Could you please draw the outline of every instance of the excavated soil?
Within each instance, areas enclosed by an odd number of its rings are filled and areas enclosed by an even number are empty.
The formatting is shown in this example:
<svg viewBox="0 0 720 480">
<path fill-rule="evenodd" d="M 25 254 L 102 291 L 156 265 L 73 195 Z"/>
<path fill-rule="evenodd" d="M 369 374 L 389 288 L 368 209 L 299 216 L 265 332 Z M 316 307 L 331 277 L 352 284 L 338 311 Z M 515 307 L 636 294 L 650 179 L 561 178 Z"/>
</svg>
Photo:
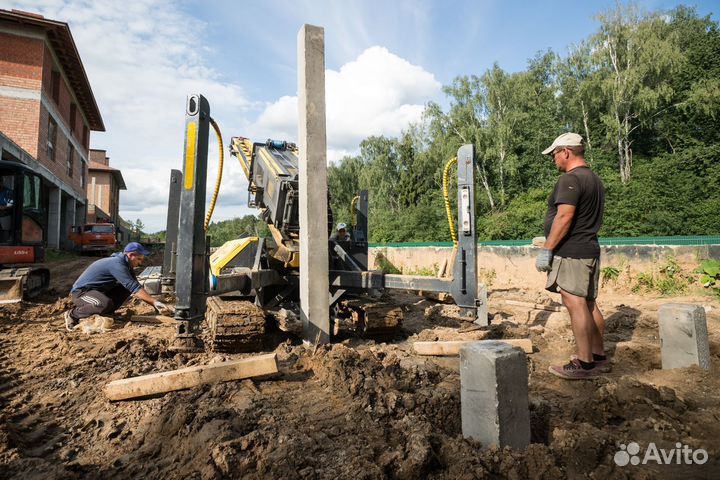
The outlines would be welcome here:
<svg viewBox="0 0 720 480">
<path fill-rule="evenodd" d="M 209 385 L 141 400 L 108 402 L 101 389 L 111 380 L 253 355 L 171 354 L 167 348 L 174 332 L 171 325 L 128 323 L 129 315 L 152 313 L 149 306 L 132 304 L 120 310 L 112 326 L 103 332 L 65 331 L 62 317 L 71 283 L 92 258 L 79 258 L 51 264 L 53 290 L 36 302 L 0 306 L 0 478 L 194 478 L 399 478 L 550 478 L 717 478 L 720 474 L 720 379 L 720 302 L 710 297 L 656 298 L 628 295 L 600 296 L 599 303 L 607 319 L 606 343 L 614 364 L 612 372 L 592 381 L 568 382 L 548 374 L 548 365 L 566 360 L 573 351 L 572 335 L 565 314 L 504 304 L 505 299 L 550 305 L 558 299 L 543 292 L 516 289 L 490 292 L 491 328 L 459 334 L 467 324 L 454 317 L 454 308 L 402 292 L 391 296 L 406 314 L 403 329 L 392 343 L 379 343 L 352 337 L 340 343 L 313 348 L 275 332 L 264 348 L 277 353 L 281 373 L 267 378 Z M 413 340 L 449 340 L 481 338 L 531 338 L 536 352 L 528 356 L 532 443 L 527 449 L 484 449 L 478 442 L 462 439 L 458 358 L 421 357 L 412 352 Z M 710 373 L 696 367 L 661 371 L 657 318 L 658 306 L 671 302 L 695 303 L 706 306 L 712 362 Z M 677 442 L 709 452 L 705 465 L 615 465 L 614 455 L 630 441 L 671 450 Z"/>
</svg>

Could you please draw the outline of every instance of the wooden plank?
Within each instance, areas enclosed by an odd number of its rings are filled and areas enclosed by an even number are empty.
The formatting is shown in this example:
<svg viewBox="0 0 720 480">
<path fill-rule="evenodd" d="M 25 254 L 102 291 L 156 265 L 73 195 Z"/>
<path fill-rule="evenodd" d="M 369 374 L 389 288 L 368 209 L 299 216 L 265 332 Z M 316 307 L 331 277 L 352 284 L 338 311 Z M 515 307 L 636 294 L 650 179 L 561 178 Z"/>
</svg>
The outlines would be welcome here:
<svg viewBox="0 0 720 480">
<path fill-rule="evenodd" d="M 533 303 L 529 302 L 525 302 L 512 300 L 501 300 L 500 302 L 508 305 L 517 306 L 533 309 L 540 310 L 555 312 L 561 312 L 566 311 L 566 308 L 562 306 L 551 306 Z"/>
<path fill-rule="evenodd" d="M 130 322 L 137 323 L 162 324 L 175 324 L 176 322 L 173 318 L 168 316 L 162 315 L 134 315 L 130 317 Z"/>
<path fill-rule="evenodd" d="M 467 344 L 485 340 L 492 340 L 501 341 L 521 348 L 528 354 L 534 353 L 531 339 L 484 339 L 482 340 L 447 341 L 425 342 L 414 342 L 413 347 L 416 352 L 421 355 L 442 356 L 455 356 L 459 355 L 460 348 Z"/>
<path fill-rule="evenodd" d="M 104 391 L 109 400 L 121 400 L 147 396 L 195 387 L 199 385 L 226 381 L 237 380 L 276 373 L 278 372 L 276 353 L 272 353 L 243 359 L 193 367 L 112 381 L 105 386 Z"/>
</svg>

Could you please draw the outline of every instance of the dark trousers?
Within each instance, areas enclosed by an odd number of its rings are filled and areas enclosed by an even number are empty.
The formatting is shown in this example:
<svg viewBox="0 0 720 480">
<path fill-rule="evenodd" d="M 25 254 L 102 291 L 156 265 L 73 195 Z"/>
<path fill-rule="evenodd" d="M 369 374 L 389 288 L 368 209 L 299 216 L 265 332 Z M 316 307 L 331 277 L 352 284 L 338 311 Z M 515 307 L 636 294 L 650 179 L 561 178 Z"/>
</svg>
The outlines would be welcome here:
<svg viewBox="0 0 720 480">
<path fill-rule="evenodd" d="M 117 285 L 105 293 L 97 290 L 89 290 L 72 294 L 72 299 L 75 307 L 71 312 L 71 316 L 78 320 L 97 314 L 102 315 L 108 315 L 114 313 L 127 299 L 131 293 L 121 285 Z"/>
</svg>

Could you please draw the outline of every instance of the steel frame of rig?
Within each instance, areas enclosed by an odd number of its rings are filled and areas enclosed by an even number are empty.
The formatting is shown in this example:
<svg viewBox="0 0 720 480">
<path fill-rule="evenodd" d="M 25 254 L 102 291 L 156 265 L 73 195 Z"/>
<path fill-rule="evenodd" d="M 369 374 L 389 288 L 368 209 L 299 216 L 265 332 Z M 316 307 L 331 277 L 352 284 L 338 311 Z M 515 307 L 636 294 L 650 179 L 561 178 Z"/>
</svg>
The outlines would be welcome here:
<svg viewBox="0 0 720 480">
<path fill-rule="evenodd" d="M 222 268 L 212 268 L 208 240 L 204 228 L 210 107 L 204 96 L 195 94 L 188 97 L 186 107 L 183 171 L 171 170 L 168 208 L 166 248 L 161 281 L 163 291 L 176 293 L 176 337 L 171 346 L 174 351 L 199 351 L 204 347 L 198 336 L 206 311 L 208 297 L 235 292 L 252 299 L 260 308 L 273 308 L 288 300 L 296 301 L 299 284 L 298 269 L 302 267 L 298 246 L 297 204 L 292 205 L 297 194 L 297 152 L 292 144 L 281 142 L 252 143 L 241 137 L 234 137 L 230 152 L 237 157 L 249 182 L 250 202 L 261 209 L 261 218 L 267 222 L 273 238 L 259 238 L 235 243 L 223 251 L 227 259 L 242 253 L 244 261 L 224 262 Z M 458 235 L 451 278 L 444 278 L 391 274 L 368 270 L 368 197 L 366 191 L 361 192 L 353 210 L 357 218 L 351 242 L 330 241 L 329 292 L 330 307 L 336 305 L 344 295 L 395 289 L 450 294 L 463 316 L 481 326 L 488 325 L 486 286 L 476 280 L 477 249 L 474 192 L 475 155 L 473 145 L 464 145 L 457 151 L 458 197 Z M 287 196 L 278 201 L 280 194 Z"/>
</svg>

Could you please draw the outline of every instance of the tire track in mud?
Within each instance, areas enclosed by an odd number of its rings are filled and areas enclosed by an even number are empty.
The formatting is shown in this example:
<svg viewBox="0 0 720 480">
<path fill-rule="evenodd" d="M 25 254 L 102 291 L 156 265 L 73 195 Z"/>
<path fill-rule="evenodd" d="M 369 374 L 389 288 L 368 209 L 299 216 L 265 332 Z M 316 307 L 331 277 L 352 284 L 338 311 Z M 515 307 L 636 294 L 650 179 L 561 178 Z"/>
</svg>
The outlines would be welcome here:
<svg viewBox="0 0 720 480">
<path fill-rule="evenodd" d="M 14 473 L 29 478 L 62 478 L 71 476 L 64 463 L 71 459 L 65 447 L 71 436 L 65 425 L 67 418 L 66 408 L 71 401 L 73 388 L 79 384 L 71 379 L 73 369 L 63 366 L 68 364 L 67 334 L 64 330 L 64 321 L 57 315 L 47 316 L 64 307 L 62 300 L 51 306 L 32 304 L 23 302 L 0 309 L 0 461 L 4 466 L 0 479 L 6 473 L 10 479 Z"/>
</svg>

